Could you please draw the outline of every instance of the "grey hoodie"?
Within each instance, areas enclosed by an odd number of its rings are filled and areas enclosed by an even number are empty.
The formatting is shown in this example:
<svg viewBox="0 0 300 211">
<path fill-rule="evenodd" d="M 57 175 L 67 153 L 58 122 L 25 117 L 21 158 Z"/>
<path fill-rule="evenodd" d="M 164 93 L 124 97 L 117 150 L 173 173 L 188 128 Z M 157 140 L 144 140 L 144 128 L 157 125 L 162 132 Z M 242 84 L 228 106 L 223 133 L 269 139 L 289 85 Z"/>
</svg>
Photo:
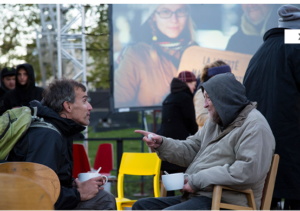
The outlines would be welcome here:
<svg viewBox="0 0 300 211">
<path fill-rule="evenodd" d="M 222 126 L 225 128 L 237 117 L 244 107 L 251 102 L 246 98 L 245 92 L 246 93 L 245 87 L 238 81 L 237 81 L 232 73 L 223 73 L 225 74 L 220 74 L 213 77 L 209 80 L 202 84 L 201 88 L 205 90 L 210 98 L 212 102 L 222 121 Z"/>
<path fill-rule="evenodd" d="M 191 197 L 199 195 L 212 197 L 213 185 L 224 185 L 236 189 L 246 189 L 251 188 L 253 191 L 257 209 L 260 208 L 262 193 L 266 176 L 270 168 L 271 162 L 275 147 L 275 140 L 271 130 L 266 120 L 261 113 L 257 111 L 255 102 L 249 102 L 244 95 L 245 89 L 234 77 L 232 74 L 220 74 L 210 79 L 207 83 L 203 84 L 203 88 L 206 90 L 222 120 L 224 130 L 221 130 L 221 126 L 211 122 L 208 118 L 202 128 L 193 136 L 188 137 L 186 140 L 181 141 L 163 137 L 163 142 L 161 146 L 155 149 L 158 155 L 163 161 L 167 161 L 187 168 L 188 182 L 195 193 L 184 193 L 182 196 L 182 201 L 189 200 Z M 240 193 L 224 190 L 222 196 L 221 201 L 243 206 L 247 206 L 247 199 L 245 195 Z"/>
</svg>

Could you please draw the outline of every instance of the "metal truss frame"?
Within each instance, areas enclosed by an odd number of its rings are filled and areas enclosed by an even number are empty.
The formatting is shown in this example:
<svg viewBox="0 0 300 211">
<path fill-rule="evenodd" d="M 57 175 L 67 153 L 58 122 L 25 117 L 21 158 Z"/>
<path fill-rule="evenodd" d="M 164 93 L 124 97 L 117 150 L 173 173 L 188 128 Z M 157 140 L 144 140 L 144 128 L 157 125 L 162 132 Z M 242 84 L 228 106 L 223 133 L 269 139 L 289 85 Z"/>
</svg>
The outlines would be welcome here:
<svg viewBox="0 0 300 211">
<path fill-rule="evenodd" d="M 61 5 L 57 3 L 56 7 L 57 17 L 57 46 L 58 68 L 58 78 L 61 79 L 62 77 L 62 59 L 68 59 L 79 69 L 79 73 L 74 67 L 75 73 L 74 80 L 82 76 L 82 83 L 87 89 L 86 64 L 86 51 L 85 28 L 85 10 L 84 5 L 72 5 L 78 10 L 78 14 L 73 17 L 70 22 L 65 25 L 66 26 L 61 26 L 61 15 L 60 11 L 61 9 Z M 81 17 L 81 34 L 68 33 L 68 31 L 74 23 L 78 21 Z M 71 49 L 74 53 L 75 49 L 81 49 L 82 54 L 81 59 L 77 59 L 75 53 L 70 54 L 66 49 Z M 68 39 L 73 39 L 80 40 L 80 43 L 72 43 L 68 42 Z M 88 152 L 88 142 L 84 140 L 84 144 L 87 154 Z M 89 137 L 88 136 L 87 127 L 84 131 L 85 138 Z"/>
</svg>

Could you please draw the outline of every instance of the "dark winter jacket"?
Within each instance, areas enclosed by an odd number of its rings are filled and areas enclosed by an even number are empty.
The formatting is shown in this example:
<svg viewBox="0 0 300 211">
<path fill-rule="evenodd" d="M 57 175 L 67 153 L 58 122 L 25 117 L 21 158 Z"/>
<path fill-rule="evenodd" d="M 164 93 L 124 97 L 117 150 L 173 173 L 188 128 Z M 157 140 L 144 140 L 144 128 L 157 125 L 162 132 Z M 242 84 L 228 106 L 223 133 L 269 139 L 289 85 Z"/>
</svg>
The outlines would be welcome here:
<svg viewBox="0 0 300 211">
<path fill-rule="evenodd" d="M 29 102 L 33 100 L 37 100 L 40 101 L 42 100 L 42 96 L 43 88 L 35 86 L 35 80 L 33 67 L 29 64 L 24 63 L 26 64 L 17 65 L 16 80 L 16 88 L 7 92 L 4 97 L 4 103 L 2 107 L 0 109 L 0 114 L 4 113 L 6 110 L 11 109 L 14 107 L 29 106 Z M 24 68 L 27 72 L 28 76 L 28 80 L 27 85 L 24 85 L 24 86 L 19 83 L 17 79 L 18 71 L 20 68 Z"/>
<path fill-rule="evenodd" d="M 1 81 L 0 92 L 0 101 L 1 103 L 4 98 L 5 93 L 10 90 L 5 86 L 3 82 Z M 1 79 L 2 80 L 2 76 Z"/>
<path fill-rule="evenodd" d="M 58 114 L 51 109 L 43 105 L 37 101 L 30 102 L 30 106 L 39 108 L 37 115 L 44 118 L 46 122 L 53 124 L 61 133 L 61 135 L 56 131 L 46 128 L 29 128 L 25 136 L 20 140 L 17 143 L 9 154 L 8 161 L 23 161 L 39 163 L 48 166 L 56 172 L 59 178 L 61 186 L 61 191 L 58 199 L 55 204 L 55 209 L 66 209 L 70 210 L 76 207 L 81 199 L 80 194 L 76 188 L 71 186 L 74 179 L 72 176 L 73 168 L 73 136 L 78 133 L 86 129 L 72 120 L 60 117 Z"/>
<path fill-rule="evenodd" d="M 299 151 L 300 147 L 300 44 L 284 44 L 284 28 L 273 28 L 265 33 L 264 38 L 264 42 L 251 60 L 247 69 L 243 82 L 246 88 L 246 95 L 250 101 L 256 101 L 258 105 L 257 109 L 265 116 L 270 126 L 275 137 L 276 143 L 275 153 L 280 155 L 279 165 L 273 197 L 299 200 L 300 196 L 300 184 L 298 180 L 300 177 L 300 155 Z"/>
<path fill-rule="evenodd" d="M 4 85 L 4 83 L 1 83 L 0 92 L 0 105 L 3 100 L 5 94 L 8 90 L 7 89 Z"/>
<path fill-rule="evenodd" d="M 198 125 L 196 124 L 195 111 L 193 101 L 193 95 L 190 90 L 187 84 L 176 78 L 174 78 L 171 83 L 171 92 L 166 98 L 163 102 L 162 111 L 162 119 L 161 126 L 157 134 L 175 139 L 184 140 L 190 135 L 194 135 L 198 129 Z M 170 170 L 177 167 L 173 164 L 169 166 L 164 161 L 162 164 L 162 169 L 166 170 Z M 176 168 L 179 170 L 180 168 Z"/>
</svg>

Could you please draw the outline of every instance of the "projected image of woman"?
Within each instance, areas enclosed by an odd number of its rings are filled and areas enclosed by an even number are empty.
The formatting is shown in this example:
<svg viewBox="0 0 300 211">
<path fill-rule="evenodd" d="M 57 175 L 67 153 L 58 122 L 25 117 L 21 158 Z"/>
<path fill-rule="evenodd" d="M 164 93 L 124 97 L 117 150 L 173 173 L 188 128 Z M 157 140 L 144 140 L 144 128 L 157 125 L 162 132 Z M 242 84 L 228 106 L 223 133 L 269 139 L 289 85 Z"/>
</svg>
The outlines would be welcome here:
<svg viewBox="0 0 300 211">
<path fill-rule="evenodd" d="M 179 4 L 174 4 L 170 5 L 149 5 L 149 14 L 146 18 L 141 27 L 136 27 L 139 31 L 136 33 L 141 36 L 139 41 L 127 47 L 120 56 L 118 68 L 114 71 L 114 96 L 116 108 L 129 107 L 135 107 L 156 106 L 160 105 L 166 96 L 170 91 L 170 84 L 173 78 L 178 76 L 177 70 L 179 66 L 181 55 L 186 48 L 194 44 L 193 37 L 193 28 L 188 6 Z"/>
</svg>

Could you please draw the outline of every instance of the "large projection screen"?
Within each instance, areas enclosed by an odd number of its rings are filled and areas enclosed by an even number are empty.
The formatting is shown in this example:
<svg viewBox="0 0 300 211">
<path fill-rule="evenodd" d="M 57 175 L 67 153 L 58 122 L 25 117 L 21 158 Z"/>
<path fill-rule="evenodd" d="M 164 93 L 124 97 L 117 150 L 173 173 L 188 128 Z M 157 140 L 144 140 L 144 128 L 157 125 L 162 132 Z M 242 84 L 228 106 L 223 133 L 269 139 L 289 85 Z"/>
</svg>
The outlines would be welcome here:
<svg viewBox="0 0 300 211">
<path fill-rule="evenodd" d="M 281 4 L 202 4 L 180 5 L 173 4 L 169 5 L 147 4 L 114 4 L 109 7 L 110 27 L 110 39 L 111 50 L 110 54 L 111 68 L 111 90 L 112 94 L 111 105 L 114 112 L 134 111 L 152 109 L 160 109 L 163 101 L 170 92 L 170 84 L 173 78 L 178 76 L 180 72 L 186 70 L 193 71 L 198 78 L 200 76 L 200 72 L 204 65 L 219 59 L 224 61 L 231 66 L 232 72 L 241 83 L 251 57 L 263 42 L 263 36 L 266 31 L 278 26 L 278 16 L 277 11 Z"/>
</svg>

